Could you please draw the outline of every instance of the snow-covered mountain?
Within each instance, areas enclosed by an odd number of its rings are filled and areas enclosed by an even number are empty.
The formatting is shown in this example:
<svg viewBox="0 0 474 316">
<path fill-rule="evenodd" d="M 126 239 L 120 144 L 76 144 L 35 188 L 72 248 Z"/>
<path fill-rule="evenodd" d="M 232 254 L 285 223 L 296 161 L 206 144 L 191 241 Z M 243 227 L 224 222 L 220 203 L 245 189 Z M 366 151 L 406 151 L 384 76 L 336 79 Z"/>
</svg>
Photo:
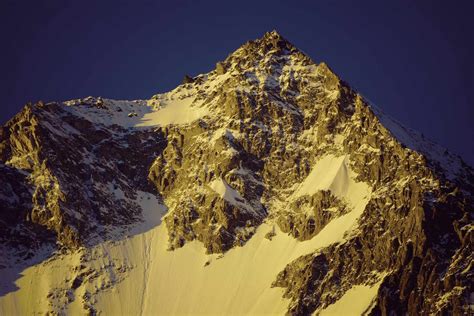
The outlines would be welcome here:
<svg viewBox="0 0 474 316">
<path fill-rule="evenodd" d="M 274 31 L 242 46 L 206 74 L 185 78 L 182 84 L 170 92 L 156 95 L 147 100 L 121 101 L 91 97 L 63 102 L 29 104 L 0 129 L 0 315 L 23 314 L 183 315 L 266 314 L 322 315 L 377 314 L 465 314 L 474 313 L 473 266 L 474 171 L 458 157 L 382 113 L 322 63 L 316 63 Z"/>
</svg>

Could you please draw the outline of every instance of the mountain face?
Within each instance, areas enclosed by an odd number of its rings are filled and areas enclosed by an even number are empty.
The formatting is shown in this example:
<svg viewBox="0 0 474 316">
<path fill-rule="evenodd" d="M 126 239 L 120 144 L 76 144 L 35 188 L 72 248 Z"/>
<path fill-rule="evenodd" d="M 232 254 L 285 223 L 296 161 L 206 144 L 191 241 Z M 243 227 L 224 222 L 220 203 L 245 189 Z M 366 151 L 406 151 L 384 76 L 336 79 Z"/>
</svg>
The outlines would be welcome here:
<svg viewBox="0 0 474 316">
<path fill-rule="evenodd" d="M 29 104 L 0 129 L 0 235 L 2 254 L 0 261 L 0 314 L 165 314 L 371 314 L 375 315 L 464 314 L 474 313 L 473 262 L 474 171 L 458 157 L 383 114 L 322 63 L 316 63 L 273 30 L 256 41 L 247 42 L 208 73 L 186 78 L 176 89 L 144 100 L 120 101 L 91 97 L 63 102 Z"/>
</svg>

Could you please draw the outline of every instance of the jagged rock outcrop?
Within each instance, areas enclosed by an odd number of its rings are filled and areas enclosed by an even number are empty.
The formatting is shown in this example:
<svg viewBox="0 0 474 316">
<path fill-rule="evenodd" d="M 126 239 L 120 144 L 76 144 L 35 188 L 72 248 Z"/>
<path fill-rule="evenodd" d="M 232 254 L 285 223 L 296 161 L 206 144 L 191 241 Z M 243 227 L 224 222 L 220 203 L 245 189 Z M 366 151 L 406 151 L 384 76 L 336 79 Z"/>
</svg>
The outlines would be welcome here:
<svg viewBox="0 0 474 316">
<path fill-rule="evenodd" d="M 329 190 L 321 190 L 310 196 L 303 196 L 291 203 L 288 209 L 280 212 L 276 221 L 282 231 L 290 234 L 294 237 L 300 240 L 308 240 L 315 236 L 333 219 L 341 216 L 348 212 L 348 208 L 345 203 L 332 194 Z"/>
<path fill-rule="evenodd" d="M 67 250 L 93 245 L 121 234 L 142 216 L 138 196 L 143 192 L 151 193 L 166 205 L 168 212 L 163 218 L 168 234 L 169 250 L 173 251 L 195 240 L 203 243 L 208 254 L 223 254 L 235 247 L 244 247 L 264 222 L 274 227 L 267 235 L 270 243 L 277 232 L 287 233 L 300 242 L 326 237 L 331 241 L 291 262 L 275 278 L 273 286 L 283 288 L 290 302 L 288 313 L 300 316 L 323 311 L 358 285 L 375 288 L 376 294 L 367 312 L 376 315 L 466 313 L 472 312 L 474 171 L 459 158 L 388 117 L 342 80 L 324 63 L 316 63 L 276 32 L 268 32 L 260 39 L 248 42 L 217 64 L 211 72 L 193 77 L 186 76 L 182 84 L 170 92 L 156 95 L 145 101 L 117 101 L 93 97 L 65 102 L 28 105 L 2 128 L 0 135 L 0 202 L 0 237 L 2 242 L 30 247 L 35 243 L 55 241 Z M 327 237 L 337 220 L 348 224 L 342 239 Z M 73 286 L 80 287 L 81 276 Z"/>
<path fill-rule="evenodd" d="M 135 190 L 154 192 L 153 186 L 147 182 L 148 167 L 157 154 L 163 150 L 165 142 L 160 133 L 146 131 L 134 133 L 117 126 L 106 129 L 80 117 L 72 115 L 61 105 L 56 103 L 28 105 L 3 127 L 0 149 L 3 164 L 2 168 L 21 174 L 14 179 L 2 176 L 2 187 L 20 190 L 24 187 L 24 198 L 16 198 L 14 203 L 3 203 L 2 220 L 8 228 L 17 224 L 38 225 L 54 233 L 59 244 L 68 248 L 76 248 L 89 242 L 93 243 L 96 237 L 109 238 L 108 234 L 124 225 L 131 223 L 140 218 L 140 210 L 137 204 L 133 202 Z M 78 101 L 78 106 L 103 108 L 102 99 L 88 99 L 84 102 Z M 11 207 L 19 208 L 19 202 L 28 204 L 12 214 L 6 210 Z M 131 200 L 121 199 L 121 195 Z M 31 198 L 27 198 L 29 192 Z"/>
</svg>

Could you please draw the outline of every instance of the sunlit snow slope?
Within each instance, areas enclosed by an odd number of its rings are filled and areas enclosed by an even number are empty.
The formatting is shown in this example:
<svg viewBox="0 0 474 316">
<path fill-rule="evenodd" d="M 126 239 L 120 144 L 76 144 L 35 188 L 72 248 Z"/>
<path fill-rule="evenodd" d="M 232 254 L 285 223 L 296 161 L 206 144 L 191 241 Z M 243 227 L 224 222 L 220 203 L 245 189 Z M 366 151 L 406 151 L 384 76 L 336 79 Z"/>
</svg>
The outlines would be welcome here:
<svg viewBox="0 0 474 316">
<path fill-rule="evenodd" d="M 331 244 L 344 241 L 344 235 L 356 228 L 358 218 L 361 214 L 370 195 L 369 185 L 355 181 L 351 171 L 345 163 L 348 157 L 326 156 L 313 168 L 322 182 L 312 183 L 304 182 L 297 194 L 304 194 L 303 188 L 329 189 L 350 203 L 352 211 L 332 221 L 315 237 L 310 240 L 301 242 L 280 231 L 270 221 L 260 226 L 254 236 L 242 247 L 233 248 L 224 255 L 207 255 L 201 243 L 196 241 L 174 251 L 168 251 L 166 226 L 157 222 L 157 216 L 163 213 L 163 207 L 154 199 L 143 198 L 142 204 L 145 222 L 131 232 L 131 237 L 115 242 L 107 242 L 90 249 L 83 249 L 74 253 L 61 255 L 50 261 L 45 262 L 27 269 L 17 283 L 20 289 L 0 299 L 1 314 L 30 314 L 34 312 L 46 312 L 49 308 L 44 298 L 56 290 L 67 289 L 78 271 L 85 270 L 99 271 L 98 275 L 72 291 L 67 292 L 66 298 L 55 306 L 56 310 L 81 314 L 87 311 L 81 297 L 90 292 L 88 302 L 93 304 L 95 309 L 107 315 L 149 315 L 153 314 L 176 315 L 284 314 L 288 306 L 288 301 L 282 298 L 282 289 L 271 286 L 277 274 L 292 260 Z M 276 230 L 276 234 L 270 241 L 264 234 Z M 85 262 L 79 258 L 88 258 Z"/>
</svg>

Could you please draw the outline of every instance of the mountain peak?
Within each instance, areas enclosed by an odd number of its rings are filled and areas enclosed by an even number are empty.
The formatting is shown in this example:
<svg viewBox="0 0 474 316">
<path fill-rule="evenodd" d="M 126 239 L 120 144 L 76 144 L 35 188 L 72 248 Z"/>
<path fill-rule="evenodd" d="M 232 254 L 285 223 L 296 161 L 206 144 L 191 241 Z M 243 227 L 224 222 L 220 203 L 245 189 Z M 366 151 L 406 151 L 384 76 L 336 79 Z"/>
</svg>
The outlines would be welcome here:
<svg viewBox="0 0 474 316">
<path fill-rule="evenodd" d="M 285 39 L 279 32 L 274 29 L 274 30 L 267 32 L 265 32 L 262 38 L 262 39 L 267 38 L 271 38 L 269 39 L 276 38 L 281 39 L 285 40 Z"/>
<path fill-rule="evenodd" d="M 252 55 L 262 56 L 275 54 L 282 55 L 286 55 L 297 52 L 300 52 L 295 46 L 279 33 L 275 30 L 268 32 L 264 33 L 261 37 L 247 42 L 241 46 L 229 56 L 244 55 L 241 57 L 252 57 Z"/>
<path fill-rule="evenodd" d="M 267 51 L 275 50 L 279 51 L 283 50 L 287 50 L 288 52 L 292 52 L 297 50 L 297 48 L 285 38 L 281 34 L 275 30 L 265 33 L 261 38 L 254 41 L 254 43 Z"/>
<path fill-rule="evenodd" d="M 242 70 L 252 68 L 258 65 L 262 69 L 272 67 L 276 64 L 282 65 L 289 62 L 289 55 L 295 61 L 297 60 L 306 65 L 314 64 L 310 57 L 305 54 L 301 51 L 278 32 L 274 30 L 265 33 L 260 38 L 253 40 L 247 42 L 241 46 L 227 57 L 225 61 L 218 63 L 216 69 L 218 73 L 223 73 L 223 69 L 233 68 L 235 65 L 240 71 Z"/>
<path fill-rule="evenodd" d="M 323 62 L 317 65 L 274 30 L 241 46 L 211 72 L 193 77 L 186 75 L 181 86 L 146 100 L 115 100 L 90 97 L 63 102 L 31 104 L 0 129 L 0 275 L 9 277 L 0 279 L 0 314 L 8 315 L 45 313 L 122 314 L 278 314 L 303 315 L 355 310 L 347 297 L 363 297 L 358 314 L 463 314 L 471 309 L 473 237 L 474 172 L 442 149 L 371 107 L 364 98 L 339 78 Z M 274 287 L 284 288 L 283 298 L 278 293 Z M 126 311 L 120 302 L 127 300 Z"/>
</svg>

